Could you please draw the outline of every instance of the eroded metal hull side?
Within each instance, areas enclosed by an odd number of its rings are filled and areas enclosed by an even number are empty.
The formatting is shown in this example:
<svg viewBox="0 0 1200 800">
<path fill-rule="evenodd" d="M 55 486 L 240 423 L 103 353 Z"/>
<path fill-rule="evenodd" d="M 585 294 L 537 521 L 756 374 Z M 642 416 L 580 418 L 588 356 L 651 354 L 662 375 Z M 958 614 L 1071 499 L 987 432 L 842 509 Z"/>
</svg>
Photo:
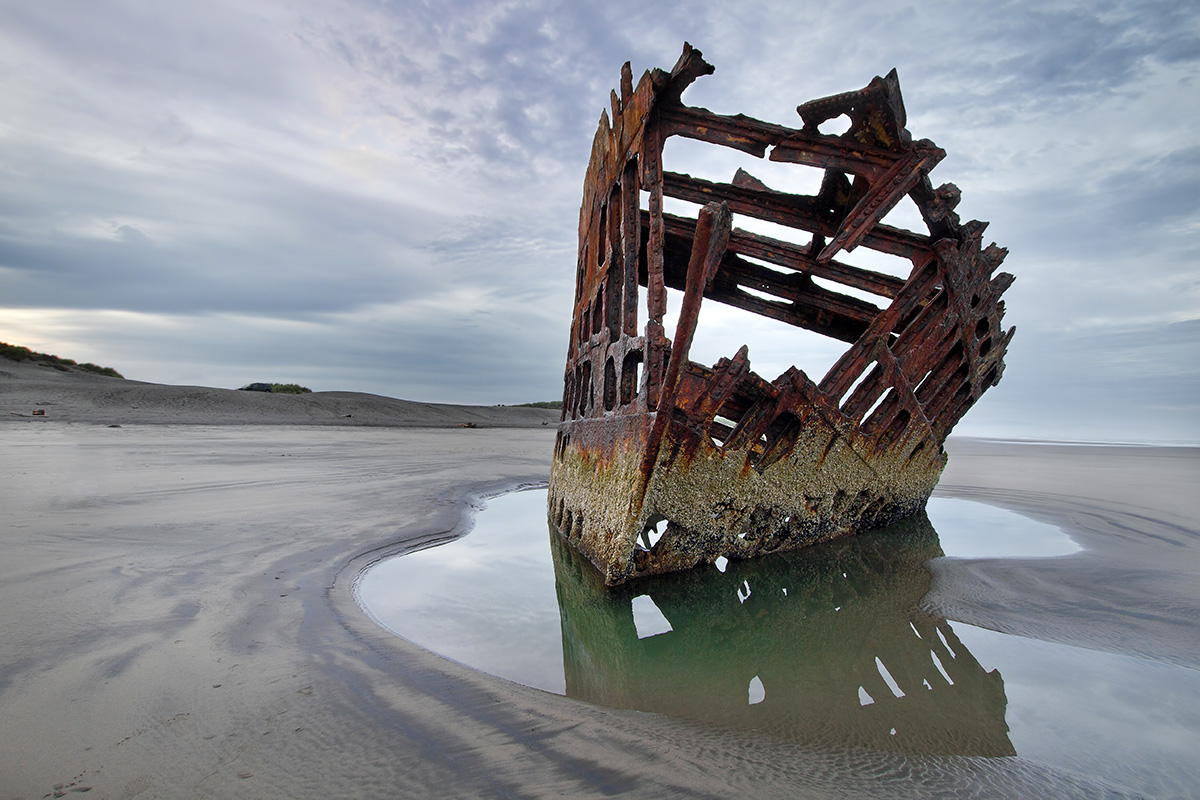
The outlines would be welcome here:
<svg viewBox="0 0 1200 800">
<path fill-rule="evenodd" d="M 927 173 L 945 154 L 929 141 L 911 141 L 895 74 L 873 80 L 866 89 L 800 105 L 804 128 L 796 129 L 686 107 L 679 95 L 697 77 L 713 69 L 688 45 L 673 71 L 646 73 L 634 90 L 628 63 L 610 117 L 602 116 L 584 186 L 574 314 L 564 384 L 564 408 L 551 471 L 550 515 L 564 537 L 599 569 L 609 585 L 726 558 L 747 558 L 885 524 L 922 509 L 946 464 L 942 444 L 955 423 L 1002 374 L 1004 353 L 1013 331 L 1002 331 L 1003 294 L 1013 277 L 996 271 L 1006 251 L 982 244 L 983 222 L 960 223 L 954 210 L 959 190 L 948 184 L 933 190 Z M 818 384 L 795 366 L 770 383 L 752 371 L 746 347 L 709 368 L 687 360 L 702 300 L 725 303 L 848 343 L 847 351 Z M 662 141 L 678 134 L 826 172 L 820 193 L 811 197 L 776 192 L 740 169 L 730 183 L 714 183 L 662 170 Z M 860 246 L 907 259 L 913 265 L 906 279 L 852 265 L 838 255 Z M 916 203 L 929 233 L 914 233 L 882 224 L 880 220 L 906 195 Z M 773 239 L 732 227 L 735 214 L 793 227 L 807 242 Z M 673 338 L 663 331 L 667 288 L 683 290 L 683 301 Z M 705 206 L 694 220 L 662 213 L 664 195 Z M 851 129 L 840 135 L 821 134 L 819 125 L 841 114 L 851 118 Z M 640 287 L 646 287 L 646 323 L 638 320 Z M 826 287 L 831 283 L 857 290 L 846 294 Z"/>
</svg>

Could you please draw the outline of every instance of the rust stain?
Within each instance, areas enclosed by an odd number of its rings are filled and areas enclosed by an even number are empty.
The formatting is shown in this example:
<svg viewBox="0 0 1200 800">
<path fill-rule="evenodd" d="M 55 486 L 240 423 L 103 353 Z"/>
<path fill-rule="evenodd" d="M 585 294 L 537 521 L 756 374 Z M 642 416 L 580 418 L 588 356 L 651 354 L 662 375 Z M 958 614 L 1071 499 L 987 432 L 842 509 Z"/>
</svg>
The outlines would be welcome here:
<svg viewBox="0 0 1200 800">
<path fill-rule="evenodd" d="M 602 112 L 583 189 L 573 318 L 564 379 L 563 414 L 555 446 L 549 494 L 550 515 L 563 537 L 598 568 L 609 586 L 647 575 L 802 546 L 894 521 L 922 510 L 947 461 L 942 445 L 957 421 L 1004 372 L 1003 357 L 1015 329 L 1002 329 L 1003 294 L 1014 278 L 997 270 L 1008 251 L 981 242 L 986 223 L 960 220 L 955 211 L 961 193 L 952 183 L 933 188 L 928 174 L 946 154 L 929 140 L 912 140 L 895 70 L 864 88 L 801 104 L 801 129 L 686 106 L 680 95 L 696 79 L 714 69 L 688 44 L 673 70 L 645 72 L 635 88 L 627 62 L 609 111 Z M 819 382 L 794 366 L 770 382 L 751 371 L 747 347 L 707 367 L 687 358 L 703 302 L 722 303 L 844 342 L 849 348 Z M 662 148 L 670 136 L 681 136 L 825 173 L 816 195 L 779 192 L 741 169 L 725 184 L 664 170 Z M 860 247 L 902 258 L 912 265 L 906 278 L 854 265 L 846 255 Z M 916 204 L 926 230 L 917 233 L 881 222 L 906 195 Z M 740 215 L 794 229 L 796 240 L 775 239 L 734 227 Z M 683 291 L 674 337 L 664 329 L 668 288 Z M 666 196 L 701 206 L 694 219 L 663 211 Z M 820 125 L 844 115 L 851 123 L 842 134 L 821 133 Z M 639 320 L 640 293 L 645 290 L 647 319 Z M 857 291 L 832 290 L 813 278 Z"/>
</svg>

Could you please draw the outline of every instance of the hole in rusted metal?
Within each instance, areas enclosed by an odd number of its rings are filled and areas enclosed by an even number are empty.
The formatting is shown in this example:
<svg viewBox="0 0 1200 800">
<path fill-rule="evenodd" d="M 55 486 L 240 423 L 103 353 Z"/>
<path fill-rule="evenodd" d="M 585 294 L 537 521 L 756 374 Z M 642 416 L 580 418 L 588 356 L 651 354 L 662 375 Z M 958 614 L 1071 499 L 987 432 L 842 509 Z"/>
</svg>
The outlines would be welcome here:
<svg viewBox="0 0 1200 800">
<path fill-rule="evenodd" d="M 844 413 L 854 395 L 871 373 L 876 362 L 872 361 L 867 363 L 854 381 L 839 398 L 838 403 L 841 407 Z"/>
<path fill-rule="evenodd" d="M 826 135 L 841 135 L 846 133 L 852 126 L 852 120 L 846 113 L 825 121 L 820 124 L 818 128 L 819 132 Z"/>
<path fill-rule="evenodd" d="M 622 362 L 621 375 L 621 405 L 626 406 L 634 402 L 640 384 L 639 377 L 639 372 L 642 361 L 642 352 L 634 350 L 626 354 Z"/>
<path fill-rule="evenodd" d="M 736 426 L 738 422 L 723 416 L 715 416 L 709 427 L 709 436 L 714 445 L 718 447 L 722 447 L 728 439 L 733 430 Z"/>
<path fill-rule="evenodd" d="M 604 384 L 603 397 L 604 407 L 606 411 L 611 411 L 615 408 L 617 394 L 616 377 L 616 372 L 613 358 L 609 357 L 606 361 L 604 371 Z"/>
<path fill-rule="evenodd" d="M 593 304 L 592 311 L 592 320 L 591 335 L 598 335 L 603 325 L 604 294 L 604 288 L 602 284 L 597 290 L 596 298 Z"/>
<path fill-rule="evenodd" d="M 578 412 L 579 416 L 586 416 L 592 407 L 591 362 L 584 362 L 581 367 L 581 387 L 579 397 L 579 407 Z"/>
<path fill-rule="evenodd" d="M 865 426 L 863 427 L 869 427 L 873 421 L 873 416 L 877 410 L 885 403 L 885 401 L 892 397 L 891 389 L 881 392 L 879 396 L 870 407 L 862 416 Z"/>
<path fill-rule="evenodd" d="M 753 297 L 769 302 L 777 303 L 786 302 L 783 298 L 762 289 L 747 285 L 739 285 L 737 289 Z"/>
<path fill-rule="evenodd" d="M 637 542 L 637 546 L 647 551 L 651 550 L 656 546 L 667 529 L 668 521 L 661 517 L 654 517 L 646 526 L 642 531 Z"/>
</svg>

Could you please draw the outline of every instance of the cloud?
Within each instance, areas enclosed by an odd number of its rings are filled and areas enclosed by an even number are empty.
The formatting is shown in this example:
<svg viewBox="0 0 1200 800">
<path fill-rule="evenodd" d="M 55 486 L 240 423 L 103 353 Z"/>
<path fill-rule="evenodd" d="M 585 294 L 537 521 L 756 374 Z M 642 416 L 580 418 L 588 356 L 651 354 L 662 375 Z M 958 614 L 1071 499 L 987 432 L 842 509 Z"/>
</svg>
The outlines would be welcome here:
<svg viewBox="0 0 1200 800">
<path fill-rule="evenodd" d="M 1000 385 L 990 391 L 964 420 L 959 432 L 978 435 L 1021 436 L 1032 438 L 1120 441 L 1181 442 L 1200 445 L 1200 375 L 1194 365 L 1200 336 L 1200 320 L 1180 323 L 1113 326 L 1105 330 L 1062 333 L 1054 338 L 1052 348 L 1034 340 L 1014 338 L 1006 371 Z"/>
<path fill-rule="evenodd" d="M 1125 333 L 1129 360 L 1080 374 L 1118 374 L 1151 363 L 1168 395 L 1189 384 L 1156 356 L 1154 331 L 1200 317 L 1200 281 L 1197 277 L 1200 163 L 1194 132 L 1200 120 L 1200 14 L 1187 2 L 1049 2 L 889 4 L 613 2 L 593 5 L 554 0 L 395 2 L 361 0 L 147 5 L 120 0 L 84 4 L 26 3 L 0 9 L 0 322 L 0 338 L 114 366 L 134 378 L 225 385 L 273 377 L 431 400 L 501 402 L 558 397 L 572 294 L 580 188 L 596 123 L 626 59 L 635 71 L 672 65 L 685 38 L 703 50 L 718 71 L 687 90 L 688 103 L 795 125 L 797 102 L 866 85 L 871 77 L 898 66 L 914 136 L 931 138 L 950 153 L 932 176 L 963 188 L 963 216 L 991 220 L 990 236 L 1010 248 L 1009 318 L 1020 327 L 1005 382 L 1022 385 L 1022 373 L 1053 381 L 1061 361 L 1098 366 Z M 790 362 L 817 372 L 829 348 L 762 330 L 717 310 L 698 343 L 716 355 L 733 353 L 740 335 L 753 336 L 752 359 L 766 373 Z M 1011 391 L 1009 429 L 1026 425 L 1039 397 L 1029 388 Z M 729 170 L 725 159 L 672 150 L 683 171 Z M 1200 336 L 1185 325 L 1168 336 L 1186 351 Z"/>
</svg>

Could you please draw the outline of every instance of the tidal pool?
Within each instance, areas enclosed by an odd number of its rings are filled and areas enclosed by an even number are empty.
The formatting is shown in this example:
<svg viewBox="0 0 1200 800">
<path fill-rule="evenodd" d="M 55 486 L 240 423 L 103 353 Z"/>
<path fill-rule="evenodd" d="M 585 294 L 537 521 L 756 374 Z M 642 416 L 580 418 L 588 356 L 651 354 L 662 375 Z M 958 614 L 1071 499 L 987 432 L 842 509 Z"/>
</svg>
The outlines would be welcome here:
<svg viewBox="0 0 1200 800">
<path fill-rule="evenodd" d="M 586 701 L 765 731 L 811 745 L 874 748 L 905 753 L 1000 757 L 1016 755 L 1055 768 L 1102 778 L 1121 788 L 1163 796 L 1186 796 L 1200 781 L 1200 673 L 1187 668 L 1011 636 L 935 617 L 919 607 L 931 581 L 922 564 L 934 558 L 1062 557 L 1080 549 L 1062 530 L 1000 508 L 964 500 L 932 498 L 926 516 L 803 550 L 711 566 L 607 589 L 596 571 L 562 540 L 547 522 L 545 489 L 515 492 L 490 499 L 469 534 L 450 543 L 378 562 L 363 573 L 357 585 L 358 602 L 381 626 L 434 652 L 493 675 Z"/>
</svg>

